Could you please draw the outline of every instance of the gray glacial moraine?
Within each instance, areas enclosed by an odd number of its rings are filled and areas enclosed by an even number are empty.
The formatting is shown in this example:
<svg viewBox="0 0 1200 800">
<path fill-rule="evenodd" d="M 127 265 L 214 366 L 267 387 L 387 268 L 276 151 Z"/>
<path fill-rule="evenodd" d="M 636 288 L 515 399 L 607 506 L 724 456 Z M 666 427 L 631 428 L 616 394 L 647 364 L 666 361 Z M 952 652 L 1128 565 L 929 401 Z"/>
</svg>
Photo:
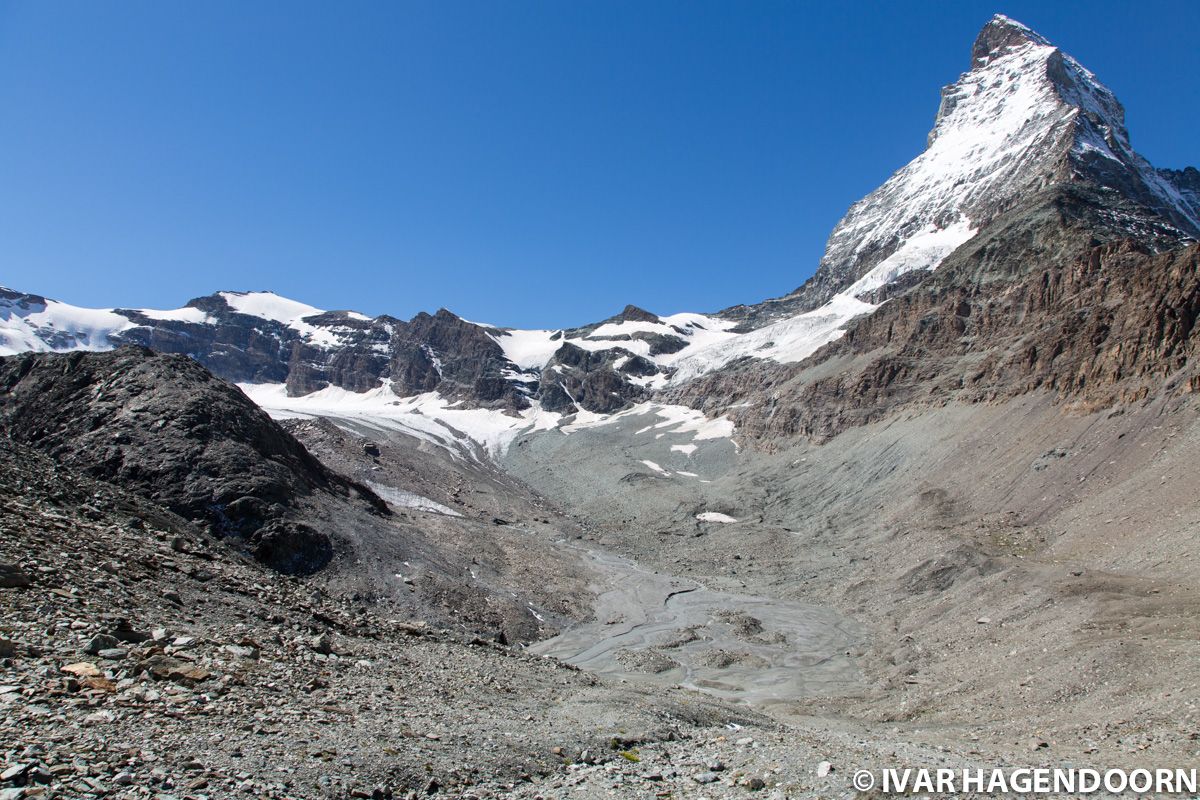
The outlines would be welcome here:
<svg viewBox="0 0 1200 800">
<path fill-rule="evenodd" d="M 632 560 L 598 548 L 587 549 L 571 544 L 597 576 L 591 588 L 596 595 L 593 621 L 572 627 L 558 636 L 531 646 L 531 651 L 552 656 L 600 674 L 661 685 L 680 685 L 758 706 L 785 705 L 808 696 L 855 693 L 863 687 L 854 660 L 845 654 L 862 646 L 866 632 L 852 620 L 820 606 L 743 593 L 736 586 L 709 587 L 691 579 L 656 572 Z M 757 515 L 725 481 L 718 486 L 709 481 L 741 474 L 748 460 L 728 438 L 697 440 L 693 431 L 663 421 L 659 414 L 633 414 L 568 434 L 549 432 L 521 437 L 501 460 L 505 468 L 598 529 L 634 526 L 648 531 L 648 536 L 687 535 L 712 527 L 733 542 L 751 532 Z M 697 521 L 696 513 L 718 512 L 742 521 L 737 525 Z M 663 473 L 644 465 L 648 460 L 660 466 Z"/>
<path fill-rule="evenodd" d="M 861 686 L 855 662 L 845 654 L 863 641 L 864 633 L 852 620 L 820 606 L 710 588 L 690 579 L 656 572 L 622 556 L 562 540 L 542 545 L 566 550 L 596 576 L 592 588 L 596 596 L 592 621 L 576 625 L 557 636 L 530 646 L 530 652 L 551 656 L 599 674 L 668 686 L 678 685 L 758 706 L 789 703 L 808 696 L 851 693 Z M 727 439 L 705 440 L 683 453 L 671 446 L 694 443 L 693 433 L 652 429 L 662 418 L 652 415 L 632 415 L 613 424 L 564 436 L 556 431 L 535 436 L 537 445 L 565 446 L 577 458 L 582 450 L 591 455 L 583 469 L 572 469 L 574 458 L 553 461 L 557 475 L 570 487 L 564 498 L 550 497 L 571 504 L 573 491 L 594 492 L 598 481 L 621 487 L 621 506 L 633 501 L 630 511 L 643 518 L 661 518 L 663 510 L 680 502 L 680 490 L 698 506 L 706 506 L 699 481 L 689 476 L 669 478 L 651 487 L 632 486 L 620 478 L 633 470 L 645 469 L 640 462 L 647 457 L 676 471 L 683 465 L 709 475 L 726 471 L 737 463 L 737 448 Z M 400 431 L 371 429 L 375 441 L 402 441 L 409 438 Z M 332 418 L 344 431 L 366 434 L 361 420 Z M 612 462 L 596 470 L 596 450 L 607 453 Z M 391 488 L 375 484 L 376 491 Z"/>
<path fill-rule="evenodd" d="M 858 670 L 845 652 L 863 639 L 858 625 L 830 610 L 806 604 L 713 590 L 689 579 L 656 573 L 619 556 L 595 550 L 580 550 L 599 577 L 594 588 L 597 594 L 594 620 L 569 629 L 558 636 L 530 646 L 532 652 L 549 655 L 599 674 L 697 689 L 719 696 L 761 706 L 790 701 L 808 696 L 841 693 L 858 687 Z M 641 651 L 663 655 L 678 665 L 655 673 L 630 669 L 628 654 Z"/>
</svg>

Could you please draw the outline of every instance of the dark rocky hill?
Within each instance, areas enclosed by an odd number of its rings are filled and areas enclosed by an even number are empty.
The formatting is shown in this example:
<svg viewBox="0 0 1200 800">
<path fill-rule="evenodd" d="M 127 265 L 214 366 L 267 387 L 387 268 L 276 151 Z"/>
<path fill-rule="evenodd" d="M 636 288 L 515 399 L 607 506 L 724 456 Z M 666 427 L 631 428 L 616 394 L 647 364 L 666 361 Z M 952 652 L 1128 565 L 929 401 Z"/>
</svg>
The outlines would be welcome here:
<svg viewBox="0 0 1200 800">
<path fill-rule="evenodd" d="M 259 560 L 283 572 L 310 572 L 328 563 L 335 546 L 328 535 L 303 521 L 305 500 L 322 494 L 386 515 L 387 507 L 371 491 L 328 470 L 235 387 L 219 379 L 192 359 L 130 347 L 106 353 L 32 354 L 0 359 L 0 425 L 7 436 L 41 450 L 62 464 L 129 489 L 220 536 L 242 543 Z"/>
</svg>

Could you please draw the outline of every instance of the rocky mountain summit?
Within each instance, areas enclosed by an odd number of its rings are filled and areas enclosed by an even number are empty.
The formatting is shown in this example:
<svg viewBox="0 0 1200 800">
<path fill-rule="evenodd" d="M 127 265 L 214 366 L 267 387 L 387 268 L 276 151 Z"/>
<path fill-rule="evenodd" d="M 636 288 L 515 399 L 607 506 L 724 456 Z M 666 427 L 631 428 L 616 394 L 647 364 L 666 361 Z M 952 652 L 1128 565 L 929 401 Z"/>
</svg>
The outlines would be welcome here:
<svg viewBox="0 0 1200 800">
<path fill-rule="evenodd" d="M 799 365 L 750 360 L 666 391 L 661 399 L 731 416 L 742 435 L 765 442 L 800 435 L 824 440 L 853 427 L 918 406 L 942 406 L 951 402 L 990 402 L 1040 392 L 1078 408 L 1105 409 L 1143 401 L 1160 393 L 1187 394 L 1198 389 L 1193 356 L 1200 341 L 1194 324 L 1200 292 L 1200 248 L 1153 214 L 1131 203 L 1114 204 L 1104 195 L 1080 186 L 1061 185 L 1036 194 L 951 255 L 931 277 L 849 325 L 845 335 Z"/>
</svg>

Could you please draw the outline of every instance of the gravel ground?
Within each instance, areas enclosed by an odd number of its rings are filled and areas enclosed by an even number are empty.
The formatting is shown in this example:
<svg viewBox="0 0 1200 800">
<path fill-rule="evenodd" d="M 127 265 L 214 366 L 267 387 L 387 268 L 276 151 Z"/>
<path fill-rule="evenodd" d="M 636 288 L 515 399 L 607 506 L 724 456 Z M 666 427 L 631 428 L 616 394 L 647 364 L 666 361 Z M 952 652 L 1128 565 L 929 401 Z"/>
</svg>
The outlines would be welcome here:
<svg viewBox="0 0 1200 800">
<path fill-rule="evenodd" d="M 1118 413 L 1088 414 L 1032 396 L 1003 404 L 951 405 L 853 429 L 823 445 L 780 441 L 772 451 L 735 449 L 723 440 L 700 441 L 692 454 L 677 450 L 691 435 L 646 428 L 653 418 L 630 417 L 612 425 L 526 438 L 508 451 L 507 469 L 587 522 L 591 545 L 720 591 L 819 604 L 843 615 L 864 630 L 861 650 L 852 651 L 863 680 L 859 688 L 759 706 L 789 724 L 807 726 L 813 716 L 858 722 L 873 736 L 940 747 L 968 741 L 991 759 L 1027 760 L 1034 754 L 1049 754 L 1052 761 L 1142 767 L 1193 763 L 1200 754 L 1200 594 L 1200 561 L 1193 545 L 1200 480 L 1190 466 L 1200 454 L 1195 404 L 1150 403 Z M 707 510 L 724 514 L 737 523 L 707 523 L 696 518 Z"/>
<path fill-rule="evenodd" d="M 634 743 L 688 739 L 710 729 L 775 727 L 767 718 L 684 691 L 658 692 L 603 682 L 570 666 L 485 640 L 437 629 L 334 595 L 317 578 L 283 578 L 149 505 L 61 469 L 35 452 L 0 441 L 0 541 L 3 672 L 1 695 L 5 798 L 98 796 L 161 797 L 316 797 L 403 796 L 410 792 L 507 796 L 516 786 L 565 769 L 568 762 L 604 762 Z"/>
<path fill-rule="evenodd" d="M 397 592 L 367 592 L 396 553 L 385 552 L 364 584 L 362 554 L 385 530 L 368 530 L 326 571 L 306 578 L 282 577 L 144 500 L 81 476 L 20 445 L 0 440 L 0 758 L 0 797 L 298 797 L 853 797 L 852 772 L 889 766 L 1186 766 L 1198 756 L 1195 557 L 1175 556 L 1194 522 L 1192 470 L 1200 438 L 1185 409 L 1154 409 L 1116 417 L 1072 416 L 1032 403 L 1026 406 L 952 408 L 847 433 L 831 446 L 740 452 L 725 440 L 700 441 L 695 452 L 671 450 L 691 435 L 638 436 L 646 420 L 526 440 L 509 454 L 508 475 L 315 421 L 290 425 L 312 450 L 341 472 L 427 497 L 462 517 L 399 508 L 394 530 L 426 561 L 425 577 Z M 779 647 L 780 620 L 720 597 L 817 608 L 859 631 L 837 654 L 856 670 L 852 683 L 741 703 L 675 685 L 669 636 L 688 647 L 719 631 L 700 663 L 736 690 L 754 681 L 753 640 Z M 669 620 L 631 647 L 610 647 L 613 639 L 639 626 L 635 607 L 599 601 L 629 576 L 587 564 L 595 552 L 646 577 L 647 606 L 663 606 L 662 586 L 702 587 L 714 599 L 703 620 Z M 529 652 L 524 641 L 590 627 L 613 658 L 593 673 Z M 495 615 L 447 625 L 455 601 L 493 596 L 510 582 L 521 599 Z M 455 562 L 487 569 L 488 590 L 451 594 Z M 528 604 L 558 616 L 538 622 Z M 737 522 L 698 520 L 708 510 Z"/>
</svg>

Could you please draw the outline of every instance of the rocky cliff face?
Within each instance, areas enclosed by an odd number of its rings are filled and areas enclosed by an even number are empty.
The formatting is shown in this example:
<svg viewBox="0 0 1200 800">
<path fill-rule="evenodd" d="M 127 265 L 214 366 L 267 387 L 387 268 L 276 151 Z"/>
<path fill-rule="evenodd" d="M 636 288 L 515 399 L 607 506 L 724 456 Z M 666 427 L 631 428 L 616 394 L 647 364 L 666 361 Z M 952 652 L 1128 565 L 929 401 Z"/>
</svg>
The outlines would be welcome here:
<svg viewBox="0 0 1200 800">
<path fill-rule="evenodd" d="M 324 496 L 384 514 L 388 509 L 372 492 L 329 471 L 236 388 L 214 376 L 190 358 L 155 354 L 143 348 L 125 348 L 107 353 L 31 354 L 0 359 L 0 424 L 8 437 L 43 451 L 62 464 L 125 487 L 220 536 L 241 543 L 261 561 L 283 572 L 310 572 L 326 564 L 333 555 L 334 544 L 327 535 L 301 520 L 304 503 Z"/>
<path fill-rule="evenodd" d="M 669 399 L 713 412 L 729 411 L 742 433 L 765 442 L 798 435 L 822 440 L 913 406 L 941 405 L 951 401 L 990 402 L 1041 390 L 1080 408 L 1093 409 L 1138 402 L 1158 393 L 1190 393 L 1200 389 L 1196 358 L 1200 340 L 1194 324 L 1200 311 L 1200 247 L 1156 215 L 1130 202 L 1114 203 L 1110 195 L 1083 187 L 1067 185 L 1049 188 L 999 219 L 985 232 L 954 254 L 927 280 L 851 324 L 845 336 L 796 366 L 751 361 L 710 375 L 667 394 Z"/>
<path fill-rule="evenodd" d="M 542 407 L 547 410 L 571 413 L 578 407 L 601 413 L 610 413 L 625 408 L 628 404 L 650 396 L 646 390 L 626 380 L 630 376 L 646 376 L 655 374 L 658 370 L 653 363 L 620 347 L 591 352 L 571 343 L 564 343 L 554 354 L 541 374 L 539 397 Z"/>
<path fill-rule="evenodd" d="M 133 324 L 109 336 L 114 343 L 135 343 L 163 352 L 188 354 L 220 376 L 234 382 L 285 383 L 291 396 L 305 395 L 331 386 L 358 392 L 376 388 L 387 380 L 400 397 L 437 390 L 449 398 L 467 400 L 484 407 L 526 408 L 525 387 L 503 377 L 512 366 L 484 327 L 467 323 L 444 309 L 433 315 L 422 313 L 407 322 L 385 315 L 373 319 L 354 312 L 326 312 L 267 294 L 223 292 L 189 302 L 185 308 L 203 311 L 203 318 L 177 319 L 134 310 L 114 310 Z"/>
</svg>

